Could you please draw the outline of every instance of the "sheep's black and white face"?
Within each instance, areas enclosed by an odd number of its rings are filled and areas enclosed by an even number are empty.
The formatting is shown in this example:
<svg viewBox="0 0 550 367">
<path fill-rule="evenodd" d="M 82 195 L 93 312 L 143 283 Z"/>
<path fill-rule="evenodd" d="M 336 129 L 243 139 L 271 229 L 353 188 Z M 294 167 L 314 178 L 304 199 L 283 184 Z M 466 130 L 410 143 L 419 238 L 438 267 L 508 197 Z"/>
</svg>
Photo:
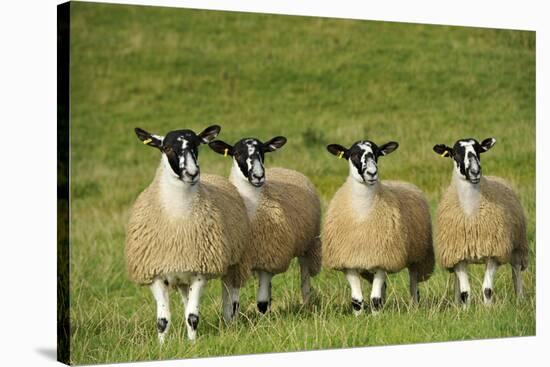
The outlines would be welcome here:
<svg viewBox="0 0 550 367">
<path fill-rule="evenodd" d="M 278 136 L 263 144 L 259 139 L 251 138 L 240 139 L 236 144 L 232 146 L 222 141 L 214 141 L 209 144 L 210 148 L 220 154 L 231 156 L 236 167 L 244 180 L 248 180 L 250 184 L 256 187 L 261 187 L 265 182 L 264 155 L 268 152 L 272 152 L 282 147 L 286 142 L 286 137 Z"/>
<path fill-rule="evenodd" d="M 369 185 L 374 185 L 378 180 L 378 170 L 377 163 L 379 157 L 389 154 L 399 147 L 397 142 L 389 142 L 379 147 L 371 141 L 366 140 L 362 140 L 353 144 L 349 149 L 337 144 L 331 144 L 327 146 L 327 150 L 338 157 L 348 159 L 350 174 L 356 181 Z"/>
<path fill-rule="evenodd" d="M 265 170 L 263 166 L 265 151 L 264 153 L 263 145 L 259 140 L 250 138 L 248 139 L 244 139 L 236 143 L 233 148 L 233 158 L 243 176 L 247 178 L 252 185 L 256 187 L 262 186 L 265 181 Z"/>
<path fill-rule="evenodd" d="M 213 125 L 197 135 L 192 131 L 187 129 L 170 131 L 164 136 L 151 134 L 137 127 L 135 131 L 139 139 L 145 144 L 159 149 L 162 153 L 162 161 L 166 169 L 183 182 L 193 185 L 199 181 L 200 177 L 200 171 L 198 161 L 198 149 L 201 144 L 208 143 L 216 137 L 221 129 L 218 125 Z"/>
<path fill-rule="evenodd" d="M 468 181 L 473 184 L 478 184 L 481 179 L 482 170 L 480 160 L 480 154 L 485 152 L 492 148 L 497 141 L 493 138 L 487 138 L 480 143 L 474 139 L 470 138 L 468 139 L 461 139 L 456 142 L 452 148 L 442 144 L 435 145 L 433 149 L 434 151 L 444 157 L 450 157 L 453 161 L 456 175 L 461 179 Z"/>
</svg>

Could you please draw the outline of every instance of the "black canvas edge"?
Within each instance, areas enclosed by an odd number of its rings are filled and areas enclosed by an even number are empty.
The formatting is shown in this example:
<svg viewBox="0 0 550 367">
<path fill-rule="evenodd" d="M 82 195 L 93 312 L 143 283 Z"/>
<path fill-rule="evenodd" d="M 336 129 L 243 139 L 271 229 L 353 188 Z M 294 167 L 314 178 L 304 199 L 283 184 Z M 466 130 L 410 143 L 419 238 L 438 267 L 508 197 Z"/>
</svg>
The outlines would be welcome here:
<svg viewBox="0 0 550 367">
<path fill-rule="evenodd" d="M 57 361 L 70 365 L 70 328 L 69 259 L 69 204 L 70 196 L 69 184 L 70 172 L 69 151 L 70 99 L 70 2 L 57 5 Z"/>
</svg>

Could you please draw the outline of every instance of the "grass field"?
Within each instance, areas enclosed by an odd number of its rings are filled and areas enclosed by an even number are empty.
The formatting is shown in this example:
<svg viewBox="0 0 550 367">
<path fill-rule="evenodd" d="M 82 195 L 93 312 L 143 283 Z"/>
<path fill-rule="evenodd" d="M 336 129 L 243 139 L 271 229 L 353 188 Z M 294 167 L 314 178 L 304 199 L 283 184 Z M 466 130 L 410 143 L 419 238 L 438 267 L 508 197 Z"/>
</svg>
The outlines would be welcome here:
<svg viewBox="0 0 550 367">
<path fill-rule="evenodd" d="M 71 336 L 71 361 L 78 364 L 176 358 L 488 338 L 535 334 L 535 34 L 531 32 L 204 11 L 163 8 L 73 3 L 71 23 Z M 408 305 L 406 272 L 389 276 L 388 301 L 381 315 L 352 316 L 348 286 L 342 274 L 324 269 L 314 281 L 316 296 L 312 306 L 301 307 L 297 263 L 287 273 L 274 278 L 273 311 L 262 318 L 255 309 L 255 281 L 251 280 L 242 291 L 240 322 L 227 327 L 221 320 L 220 281 L 209 282 L 201 304 L 201 319 L 197 343 L 187 342 L 179 297 L 172 296 L 173 325 L 163 348 L 157 343 L 154 302 L 149 290 L 127 280 L 124 258 L 125 229 L 130 207 L 140 191 L 150 183 L 159 160 L 159 153 L 140 144 L 132 129 L 137 126 L 162 134 L 179 127 L 200 130 L 214 122 L 222 125 L 221 139 L 231 142 L 249 135 L 265 140 L 278 134 L 289 137 L 286 147 L 267 157 L 267 167 L 286 166 L 309 175 L 322 197 L 323 210 L 347 175 L 347 165 L 325 152 L 327 143 L 349 145 L 362 137 L 381 143 L 395 139 L 401 146 L 395 153 L 379 161 L 380 178 L 411 181 L 425 191 L 434 214 L 442 189 L 451 181 L 451 161 L 439 157 L 431 150 L 435 143 L 453 144 L 458 138 L 495 136 L 498 144 L 483 157 L 483 173 L 505 177 L 516 186 L 528 216 L 528 233 L 531 247 L 530 266 L 524 274 L 526 300 L 516 305 L 509 266 L 500 268 L 496 278 L 496 303 L 488 309 L 481 304 L 482 266 L 471 266 L 474 300 L 468 311 L 452 304 L 452 284 L 447 273 L 438 268 L 431 280 L 421 285 L 421 301 L 418 307 Z M 201 171 L 227 175 L 231 163 L 203 146 L 200 157 Z"/>
</svg>

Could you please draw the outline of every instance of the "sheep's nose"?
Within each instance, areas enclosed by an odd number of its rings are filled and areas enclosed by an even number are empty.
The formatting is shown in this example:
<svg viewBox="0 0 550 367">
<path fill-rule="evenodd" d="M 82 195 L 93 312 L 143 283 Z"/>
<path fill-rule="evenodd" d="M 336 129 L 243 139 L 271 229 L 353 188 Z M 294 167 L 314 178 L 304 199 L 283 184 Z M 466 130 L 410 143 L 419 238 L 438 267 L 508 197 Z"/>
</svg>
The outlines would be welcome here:
<svg viewBox="0 0 550 367">
<path fill-rule="evenodd" d="M 186 172 L 188 176 L 192 179 L 196 178 L 198 176 L 199 172 L 199 170 L 197 170 L 191 173 L 192 172 Z"/>
<path fill-rule="evenodd" d="M 366 175 L 370 177 L 375 177 L 377 173 L 376 171 L 370 172 L 371 171 L 366 171 Z"/>
</svg>

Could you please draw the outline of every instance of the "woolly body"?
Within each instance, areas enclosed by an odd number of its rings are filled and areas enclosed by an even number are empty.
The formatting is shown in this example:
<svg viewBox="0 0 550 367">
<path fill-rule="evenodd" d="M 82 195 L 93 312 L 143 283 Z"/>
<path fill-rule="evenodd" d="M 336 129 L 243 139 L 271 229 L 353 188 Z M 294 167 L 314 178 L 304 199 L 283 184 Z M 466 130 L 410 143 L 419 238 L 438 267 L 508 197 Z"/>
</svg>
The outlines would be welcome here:
<svg viewBox="0 0 550 367">
<path fill-rule="evenodd" d="M 251 240 L 243 257 L 249 269 L 266 271 L 275 274 L 281 273 L 287 270 L 292 259 L 299 256 L 307 256 L 310 275 L 314 276 L 320 271 L 321 263 L 321 245 L 319 240 L 321 211 L 319 198 L 315 188 L 306 176 L 296 171 L 282 168 L 271 168 L 266 170 L 266 182 L 262 188 L 256 209 L 250 222 L 251 228 Z"/>
<path fill-rule="evenodd" d="M 470 215 L 466 214 L 461 206 L 455 183 L 451 184 L 445 192 L 439 205 L 437 217 L 438 223 L 436 235 L 436 254 L 441 266 L 450 270 L 457 264 L 462 261 L 474 263 L 484 263 L 489 257 L 493 258 L 500 264 L 520 262 L 522 270 L 526 268 L 528 257 L 528 246 L 525 215 L 519 199 L 509 184 L 501 178 L 489 176 L 484 176 L 480 182 L 480 194 L 478 207 Z"/>
<path fill-rule="evenodd" d="M 152 183 L 138 197 L 133 207 L 128 226 L 126 244 L 126 257 L 129 276 L 135 282 L 141 284 L 150 284 L 156 276 L 183 273 L 200 273 L 212 277 L 219 277 L 231 270 L 231 276 L 236 279 L 242 279 L 247 276 L 244 268 L 237 265 L 248 242 L 249 226 L 245 207 L 235 187 L 224 177 L 213 175 L 202 175 L 196 189 L 196 194 L 191 202 L 187 215 L 176 216 L 171 215 L 161 200 L 161 179 L 163 166 L 160 166 Z"/>
<path fill-rule="evenodd" d="M 351 269 L 365 270 L 373 272 L 379 269 L 392 273 L 407 267 L 417 271 L 419 281 L 426 280 L 431 275 L 434 265 L 430 212 L 428 205 L 421 191 L 415 186 L 409 183 L 394 181 L 386 181 L 378 183 L 377 193 L 373 196 L 371 207 L 366 216 L 358 215 L 354 202 L 352 187 L 354 179 L 350 177 L 335 194 L 327 211 L 323 235 L 323 262 L 327 267 L 338 270 Z"/>
</svg>

